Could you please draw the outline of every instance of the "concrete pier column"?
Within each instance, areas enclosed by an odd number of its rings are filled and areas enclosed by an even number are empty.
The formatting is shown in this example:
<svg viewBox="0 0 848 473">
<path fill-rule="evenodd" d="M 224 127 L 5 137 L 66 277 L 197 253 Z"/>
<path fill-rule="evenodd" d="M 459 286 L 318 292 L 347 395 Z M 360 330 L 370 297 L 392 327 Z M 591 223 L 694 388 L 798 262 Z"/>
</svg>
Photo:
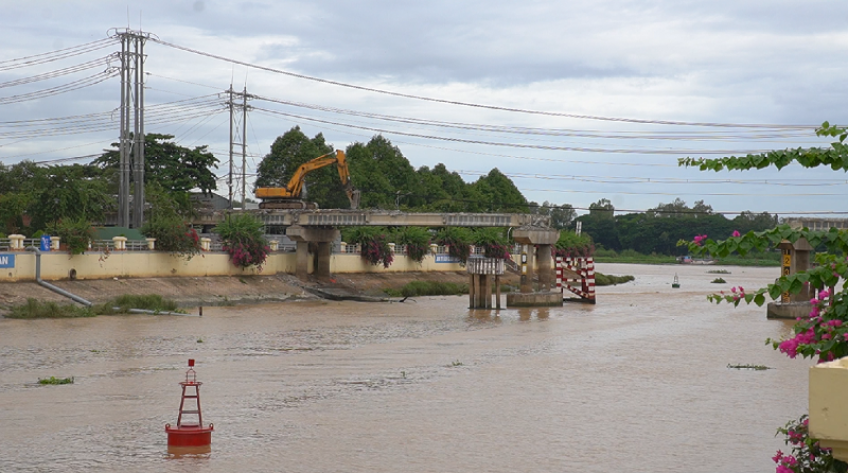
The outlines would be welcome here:
<svg viewBox="0 0 848 473">
<path fill-rule="evenodd" d="M 156 238 L 147 238 L 144 240 L 146 240 L 148 247 L 149 250 L 155 250 L 155 246 Z"/>
<path fill-rule="evenodd" d="M 308 276 L 309 253 L 308 248 L 309 243 L 306 241 L 296 241 L 296 269 L 295 274 L 300 279 L 306 279 Z"/>
<path fill-rule="evenodd" d="M 532 284 L 534 272 L 534 253 L 532 245 L 524 244 L 522 247 L 522 251 L 519 262 L 521 271 L 520 282 L 520 293 L 529 293 L 533 292 Z"/>
<path fill-rule="evenodd" d="M 319 277 L 329 277 L 330 275 L 331 252 L 332 244 L 331 242 L 318 242 L 318 264 L 315 270 L 315 275 Z"/>
<path fill-rule="evenodd" d="M 317 261 L 315 268 L 315 275 L 321 277 L 329 277 L 330 273 L 331 253 L 331 243 L 340 237 L 340 233 L 338 229 L 330 227 L 306 227 L 298 225 L 292 225 L 286 229 L 286 235 L 297 243 L 296 268 L 296 274 L 299 279 L 307 279 L 308 273 L 309 254 L 308 243 L 313 242 L 318 244 Z"/>
<path fill-rule="evenodd" d="M 553 274 L 551 262 L 551 254 L 552 245 L 548 244 L 540 244 L 537 249 L 538 267 L 539 275 L 540 291 L 547 292 L 551 290 L 551 283 Z"/>
<path fill-rule="evenodd" d="M 551 246 L 557 242 L 560 232 L 555 229 L 531 226 L 516 228 L 513 233 L 514 240 L 523 246 L 519 261 L 520 267 L 522 271 L 520 292 L 507 294 L 507 307 L 562 305 L 562 293 L 551 291 L 551 282 L 553 278 L 553 272 L 551 262 Z M 533 276 L 537 268 L 539 273 L 540 292 L 534 293 L 532 288 Z M 534 246 L 538 246 L 538 251 L 534 251 Z M 539 259 L 537 267 L 536 257 Z"/>
</svg>

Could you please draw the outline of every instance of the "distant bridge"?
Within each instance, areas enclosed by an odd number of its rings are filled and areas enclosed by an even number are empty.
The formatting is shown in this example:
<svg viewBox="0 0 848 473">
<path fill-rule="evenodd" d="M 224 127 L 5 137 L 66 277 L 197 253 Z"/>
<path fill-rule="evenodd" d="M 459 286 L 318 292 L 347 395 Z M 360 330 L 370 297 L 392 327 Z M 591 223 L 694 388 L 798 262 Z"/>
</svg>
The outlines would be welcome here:
<svg viewBox="0 0 848 473">
<path fill-rule="evenodd" d="M 523 226 L 550 227 L 550 216 L 513 213 L 418 213 L 378 210 L 355 210 L 319 209 L 317 210 L 250 210 L 246 212 L 254 215 L 268 226 L 290 226 L 295 225 L 321 227 L 366 226 L 417 226 L 430 228 L 452 226 L 475 227 L 519 227 Z M 201 214 L 191 222 L 197 225 L 212 226 L 221 223 L 227 212 L 216 211 Z"/>
</svg>

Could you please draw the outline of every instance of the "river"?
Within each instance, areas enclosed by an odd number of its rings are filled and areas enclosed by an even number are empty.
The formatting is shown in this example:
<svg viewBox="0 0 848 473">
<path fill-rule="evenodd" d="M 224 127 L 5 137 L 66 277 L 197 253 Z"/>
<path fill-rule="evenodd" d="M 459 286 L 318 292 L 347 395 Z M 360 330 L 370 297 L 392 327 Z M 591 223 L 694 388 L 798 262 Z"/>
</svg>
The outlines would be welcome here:
<svg viewBox="0 0 848 473">
<path fill-rule="evenodd" d="M 775 280 L 778 268 L 597 264 L 601 273 L 636 275 L 636 282 L 598 289 L 597 305 L 567 304 L 561 308 L 470 312 L 467 297 L 430 297 L 392 304 L 308 301 L 233 307 L 205 307 L 203 318 L 141 315 L 34 321 L 0 319 L 0 471 L 5 472 L 601 472 L 772 472 L 771 455 L 784 446 L 775 429 L 807 411 L 807 371 L 812 362 L 792 360 L 764 345 L 764 339 L 785 337 L 792 327 L 790 322 L 766 320 L 765 308 L 709 304 L 704 295 L 739 284 L 750 290 Z M 165 423 L 175 424 L 187 358 L 196 359 L 205 422 L 214 422 L 212 453 L 180 456 L 167 453 Z M 40 386 L 38 378 L 74 376 L 74 385 Z M 736 364 L 767 365 L 766 371 L 727 368 Z M 682 288 L 670 287 L 676 272 Z M 725 275 L 707 273 L 718 268 L 732 272 Z M 709 283 L 722 276 L 728 284 Z"/>
</svg>

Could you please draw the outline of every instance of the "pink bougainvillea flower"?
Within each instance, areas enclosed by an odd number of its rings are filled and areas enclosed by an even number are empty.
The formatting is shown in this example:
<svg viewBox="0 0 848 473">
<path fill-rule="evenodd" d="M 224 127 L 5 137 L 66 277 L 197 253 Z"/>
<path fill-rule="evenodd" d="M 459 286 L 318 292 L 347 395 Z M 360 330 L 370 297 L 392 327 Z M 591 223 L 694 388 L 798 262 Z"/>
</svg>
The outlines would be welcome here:
<svg viewBox="0 0 848 473">
<path fill-rule="evenodd" d="M 734 230 L 732 234 L 732 237 L 740 237 L 741 235 L 739 231 L 738 230 Z"/>
<path fill-rule="evenodd" d="M 701 246 L 703 241 L 707 239 L 707 235 L 705 234 L 703 235 L 698 235 L 694 237 L 694 243 L 699 246 Z"/>
</svg>

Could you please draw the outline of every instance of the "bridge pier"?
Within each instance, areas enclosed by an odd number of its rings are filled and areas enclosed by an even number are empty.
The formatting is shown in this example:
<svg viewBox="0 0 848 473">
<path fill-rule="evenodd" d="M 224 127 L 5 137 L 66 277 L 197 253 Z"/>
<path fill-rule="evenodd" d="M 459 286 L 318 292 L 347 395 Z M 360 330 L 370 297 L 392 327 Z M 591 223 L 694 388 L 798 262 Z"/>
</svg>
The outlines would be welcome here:
<svg viewBox="0 0 848 473">
<path fill-rule="evenodd" d="M 286 236 L 296 242 L 296 276 L 304 280 L 308 278 L 309 248 L 309 243 L 316 243 L 318 247 L 317 256 L 317 263 L 314 269 L 315 276 L 322 277 L 330 277 L 331 247 L 332 242 L 340 237 L 340 230 L 330 227 L 306 227 L 298 225 L 292 225 L 286 229 Z"/>
<path fill-rule="evenodd" d="M 507 295 L 507 307 L 550 306 L 562 306 L 561 292 L 552 291 L 552 284 L 553 274 L 551 262 L 552 256 L 552 247 L 559 238 L 560 231 L 548 228 L 530 227 L 518 227 L 513 233 L 514 240 L 524 246 L 521 264 L 521 282 L 520 293 Z M 540 292 L 534 292 L 532 286 L 534 269 L 538 265 Z M 532 251 L 534 247 L 538 247 L 536 251 Z"/>
</svg>

